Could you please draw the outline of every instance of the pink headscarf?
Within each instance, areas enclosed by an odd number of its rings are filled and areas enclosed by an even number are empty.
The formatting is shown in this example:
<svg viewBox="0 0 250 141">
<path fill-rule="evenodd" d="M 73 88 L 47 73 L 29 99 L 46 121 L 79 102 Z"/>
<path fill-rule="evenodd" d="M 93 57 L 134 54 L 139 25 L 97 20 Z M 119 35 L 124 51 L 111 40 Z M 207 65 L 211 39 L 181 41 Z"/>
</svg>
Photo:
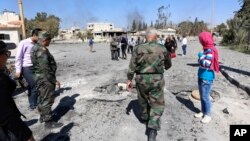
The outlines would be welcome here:
<svg viewBox="0 0 250 141">
<path fill-rule="evenodd" d="M 204 50 L 207 49 L 212 49 L 213 52 L 212 53 L 213 57 L 214 55 L 210 69 L 213 70 L 218 73 L 219 71 L 219 61 L 218 52 L 214 45 L 214 43 L 212 35 L 210 32 L 201 32 L 199 35 L 199 39 L 201 44 L 202 44 Z"/>
</svg>

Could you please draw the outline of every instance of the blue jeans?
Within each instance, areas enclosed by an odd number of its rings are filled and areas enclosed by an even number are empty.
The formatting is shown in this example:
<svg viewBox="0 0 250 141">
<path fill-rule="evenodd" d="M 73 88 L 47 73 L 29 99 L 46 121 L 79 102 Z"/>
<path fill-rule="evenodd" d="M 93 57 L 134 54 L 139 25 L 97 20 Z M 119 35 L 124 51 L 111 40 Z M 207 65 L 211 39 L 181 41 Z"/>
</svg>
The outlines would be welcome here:
<svg viewBox="0 0 250 141">
<path fill-rule="evenodd" d="M 37 105 L 37 91 L 35 83 L 34 76 L 33 67 L 23 67 L 22 70 L 23 75 L 28 84 L 28 97 L 30 108 L 35 108 Z"/>
<path fill-rule="evenodd" d="M 204 115 L 210 115 L 211 111 L 211 106 L 210 93 L 213 83 L 213 81 L 211 80 L 206 80 L 199 78 L 198 81 L 199 90 L 201 101 L 201 109 Z"/>
<path fill-rule="evenodd" d="M 186 51 L 187 45 L 182 45 L 183 54 L 186 55 Z"/>
</svg>

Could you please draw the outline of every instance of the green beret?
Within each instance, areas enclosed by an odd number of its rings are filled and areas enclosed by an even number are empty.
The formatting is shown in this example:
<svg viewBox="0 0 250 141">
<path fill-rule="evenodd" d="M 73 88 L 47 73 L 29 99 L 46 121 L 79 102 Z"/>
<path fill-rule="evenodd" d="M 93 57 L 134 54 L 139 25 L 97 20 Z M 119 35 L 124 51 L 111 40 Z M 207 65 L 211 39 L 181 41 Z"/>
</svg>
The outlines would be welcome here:
<svg viewBox="0 0 250 141">
<path fill-rule="evenodd" d="M 42 32 L 39 32 L 38 38 L 41 39 L 51 39 L 51 34 L 49 32 L 45 31 L 40 31 Z"/>
</svg>

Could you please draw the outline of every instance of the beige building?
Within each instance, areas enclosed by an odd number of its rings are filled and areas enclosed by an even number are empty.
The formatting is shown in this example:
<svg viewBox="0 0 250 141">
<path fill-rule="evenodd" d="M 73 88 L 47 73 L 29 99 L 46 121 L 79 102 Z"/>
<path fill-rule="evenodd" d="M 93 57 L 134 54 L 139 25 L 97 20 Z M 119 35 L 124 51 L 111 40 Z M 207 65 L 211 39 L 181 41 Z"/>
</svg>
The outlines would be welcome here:
<svg viewBox="0 0 250 141">
<path fill-rule="evenodd" d="M 64 40 L 75 39 L 78 37 L 76 35 L 80 32 L 80 28 L 78 27 L 72 27 L 69 29 L 63 29 L 59 31 L 59 37 L 57 38 Z"/>
<path fill-rule="evenodd" d="M 116 28 L 113 23 L 88 23 L 87 25 L 87 29 L 89 32 L 90 30 L 93 35 L 94 41 L 98 42 L 101 41 L 107 41 L 112 37 L 119 36 L 125 33 L 127 33 L 121 28 Z"/>
<path fill-rule="evenodd" d="M 15 49 L 17 45 L 18 45 L 20 40 L 22 40 L 21 22 L 19 16 L 19 15 L 14 12 L 4 10 L 0 15 L 0 40 L 5 41 L 3 42 L 7 43 L 9 49 L 11 49 L 12 53 L 12 55 L 15 55 Z"/>
<path fill-rule="evenodd" d="M 168 29 L 164 29 L 158 30 L 158 34 L 160 37 L 164 37 L 165 38 L 170 35 L 172 35 L 176 36 L 176 30 L 171 28 L 166 28 Z"/>
</svg>

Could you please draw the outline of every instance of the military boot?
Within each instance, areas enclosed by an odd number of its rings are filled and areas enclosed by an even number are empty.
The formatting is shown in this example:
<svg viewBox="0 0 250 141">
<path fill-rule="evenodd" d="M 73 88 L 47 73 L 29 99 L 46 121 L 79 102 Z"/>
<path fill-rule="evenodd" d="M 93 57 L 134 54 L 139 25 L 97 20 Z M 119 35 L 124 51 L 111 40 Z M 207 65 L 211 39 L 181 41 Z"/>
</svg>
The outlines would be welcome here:
<svg viewBox="0 0 250 141">
<path fill-rule="evenodd" d="M 50 128 L 50 129 L 54 128 L 58 128 L 62 126 L 63 126 L 63 124 L 59 122 L 51 121 L 46 121 L 45 124 L 45 128 Z"/>
<path fill-rule="evenodd" d="M 149 130 L 148 137 L 148 141 L 156 141 L 157 130 L 153 129 L 150 128 Z"/>
</svg>

